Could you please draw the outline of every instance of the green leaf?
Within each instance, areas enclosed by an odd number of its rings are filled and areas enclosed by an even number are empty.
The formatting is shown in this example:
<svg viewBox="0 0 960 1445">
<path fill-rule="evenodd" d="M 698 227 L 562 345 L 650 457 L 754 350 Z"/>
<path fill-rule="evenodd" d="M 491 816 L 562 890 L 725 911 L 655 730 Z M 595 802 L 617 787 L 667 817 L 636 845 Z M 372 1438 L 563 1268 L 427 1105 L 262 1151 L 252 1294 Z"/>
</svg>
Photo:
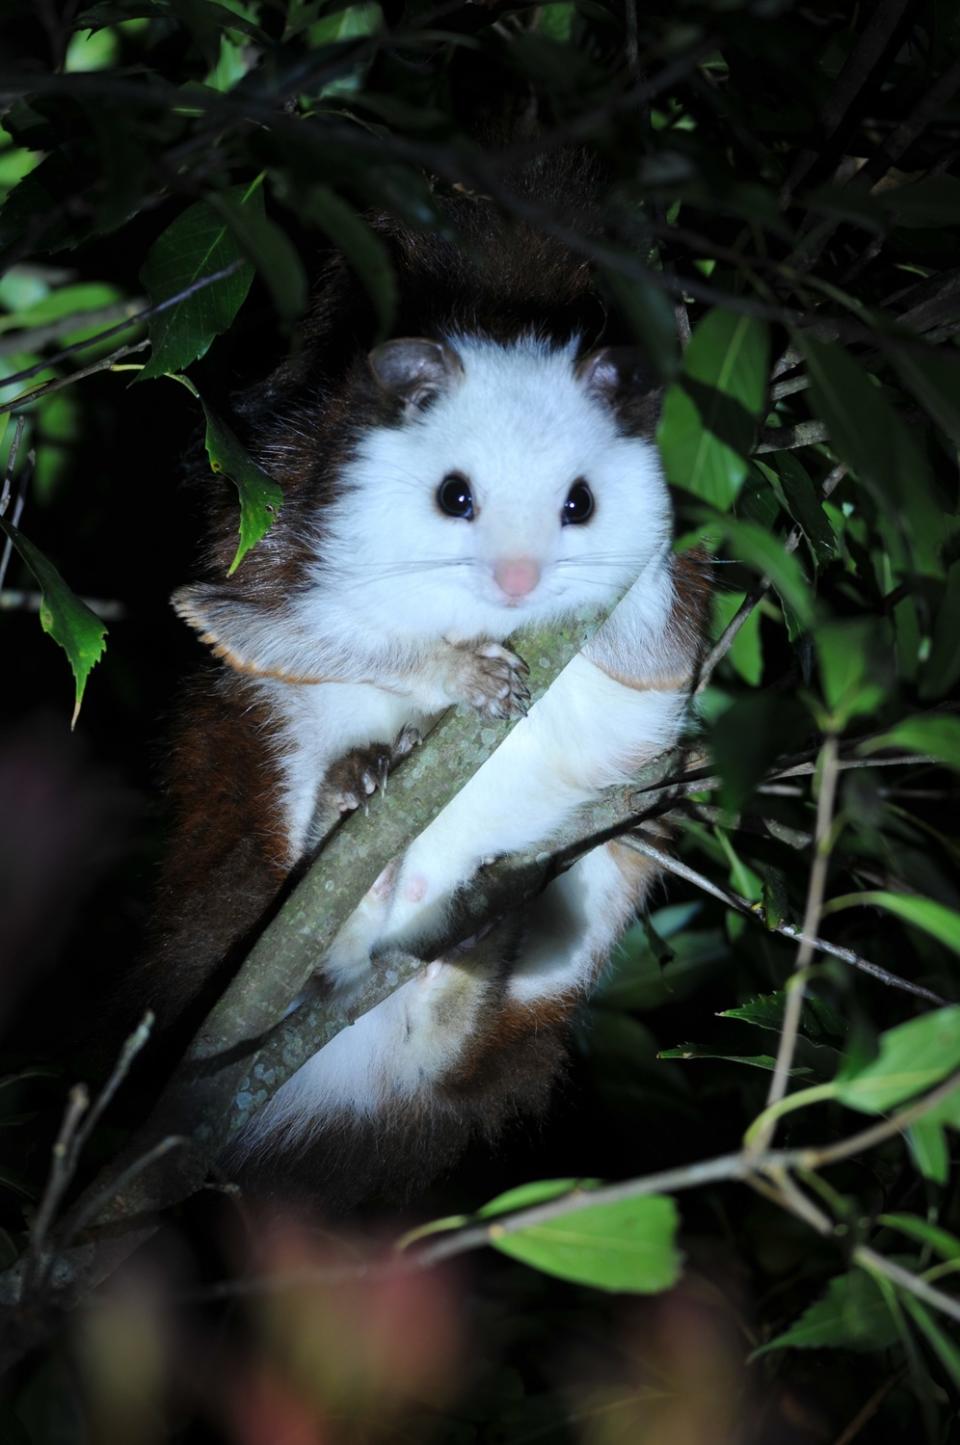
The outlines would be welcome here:
<svg viewBox="0 0 960 1445">
<path fill-rule="evenodd" d="M 35 578 L 41 591 L 40 621 L 43 628 L 65 651 L 75 679 L 75 701 L 70 728 L 75 727 L 89 673 L 102 656 L 105 646 L 106 626 L 67 585 L 56 568 L 13 524 L 0 515 L 0 525 Z"/>
<path fill-rule="evenodd" d="M 902 1289 L 900 1296 L 903 1305 L 950 1377 L 955 1388 L 960 1389 L 960 1347 L 942 1329 L 928 1309 L 908 1291 Z"/>
<path fill-rule="evenodd" d="M 720 1011 L 716 1016 L 745 1022 L 777 1033 L 781 1032 L 787 993 L 782 990 L 767 995 L 763 995 L 730 1009 Z M 808 994 L 804 1000 L 800 1024 L 800 1032 L 815 1042 L 843 1037 L 846 1032 L 846 1026 L 841 1016 L 826 1003 L 812 994 Z"/>
<path fill-rule="evenodd" d="M 571 3 L 564 3 L 564 0 L 551 0 L 551 2 L 540 6 L 538 14 L 538 28 L 542 34 L 559 43 L 568 43 L 571 37 L 572 27 L 577 8 Z"/>
<path fill-rule="evenodd" d="M 71 344 L 88 336 L 105 327 L 109 323 L 101 322 L 92 326 L 84 321 L 82 312 L 96 310 L 120 301 L 122 295 L 114 285 L 101 282 L 84 282 L 62 286 L 25 306 L 13 309 L 9 314 L 0 316 L 0 333 L 41 326 L 77 314 L 77 329 L 57 337 L 58 345 Z M 130 312 L 136 308 L 131 303 Z"/>
<path fill-rule="evenodd" d="M 903 895 L 881 890 L 873 890 L 855 894 L 844 895 L 831 900 L 823 908 L 824 915 L 831 914 L 853 906 L 874 906 L 886 909 L 910 924 L 922 929 L 956 952 L 960 953 L 960 914 L 935 901 L 911 895 Z"/>
<path fill-rule="evenodd" d="M 769 340 L 766 326 L 761 321 L 714 309 L 696 326 L 685 353 L 682 377 L 667 392 L 656 438 L 669 480 L 724 511 L 733 503 L 745 478 L 758 420 L 762 415 L 768 369 Z"/>
<path fill-rule="evenodd" d="M 944 715 L 925 715 L 906 719 L 887 732 L 860 745 L 858 752 L 867 756 L 884 748 L 898 748 L 921 755 L 931 755 L 949 766 L 960 770 L 960 718 Z"/>
<path fill-rule="evenodd" d="M 314 185 L 302 195 L 298 192 L 291 200 L 300 218 L 318 226 L 334 245 L 338 247 L 366 290 L 374 306 L 382 335 L 389 333 L 397 305 L 396 283 L 389 254 L 380 238 L 353 208 L 326 186 Z"/>
<path fill-rule="evenodd" d="M 916 1216 L 896 1213 L 879 1215 L 876 1224 L 895 1230 L 920 1243 L 929 1247 L 943 1260 L 960 1259 L 960 1240 L 947 1231 Z"/>
<path fill-rule="evenodd" d="M 495 1224 L 491 1228 L 491 1244 L 506 1255 L 556 1277 L 610 1291 L 654 1293 L 669 1289 L 679 1278 L 681 1261 L 675 1242 L 679 1216 L 672 1198 L 653 1195 L 618 1202 L 587 1207 L 562 1217 L 510 1233 L 500 1232 Z"/>
<path fill-rule="evenodd" d="M 813 619 L 813 602 L 806 579 L 796 556 L 786 551 L 782 541 L 755 523 L 740 520 L 728 515 L 698 513 L 703 520 L 699 530 L 702 537 L 715 537 L 718 533 L 726 537 L 737 559 L 769 580 L 796 615 L 802 627 L 808 627 Z"/>
<path fill-rule="evenodd" d="M 805 357 L 815 409 L 828 428 L 833 447 L 872 495 L 889 547 L 909 545 L 915 569 L 931 576 L 942 576 L 941 550 L 944 537 L 943 518 L 927 463 L 898 414 L 873 383 L 865 370 L 839 344 L 816 341 L 805 333 L 796 333 L 793 339 Z"/>
<path fill-rule="evenodd" d="M 746 1065 L 773 1072 L 777 1060 L 771 1055 L 732 1055 L 725 1052 L 715 1051 L 693 1044 L 684 1044 L 673 1048 L 658 1051 L 657 1057 L 662 1060 L 696 1060 L 705 1059 L 722 1061 Z M 810 1074 L 811 1070 L 805 1066 L 790 1068 L 790 1076 L 801 1076 Z"/>
<path fill-rule="evenodd" d="M 823 624 L 816 629 L 815 638 L 823 696 L 829 713 L 822 725 L 831 730 L 842 730 L 852 718 L 875 710 L 884 699 L 894 664 L 882 622 L 871 618 L 857 618 Z"/>
<path fill-rule="evenodd" d="M 790 1329 L 754 1352 L 751 1358 L 755 1359 L 771 1351 L 788 1348 L 799 1349 L 843 1348 L 856 1351 L 871 1352 L 887 1348 L 897 1342 L 897 1329 L 882 1294 L 869 1276 L 858 1270 L 841 1275 L 831 1280 L 824 1295 L 810 1306 Z"/>
<path fill-rule="evenodd" d="M 787 711 L 781 698 L 769 692 L 757 692 L 739 698 L 715 720 L 710 732 L 711 753 L 722 779 L 720 805 L 731 815 L 737 813 L 751 797 L 754 790 L 776 758 L 787 750 L 784 727 L 779 726 Z"/>
<path fill-rule="evenodd" d="M 238 547 L 228 570 L 228 576 L 234 573 L 247 553 L 270 530 L 283 504 L 283 490 L 248 454 L 226 423 L 201 399 L 206 422 L 205 445 L 212 471 L 224 474 L 235 486 L 239 495 L 241 510 Z"/>
<path fill-rule="evenodd" d="M 955 1088 L 950 1090 L 942 1100 L 931 1108 L 924 1118 L 930 1122 L 960 1131 L 960 1084 Z"/>
<path fill-rule="evenodd" d="M 782 504 L 807 539 L 815 562 L 821 565 L 833 559 L 838 551 L 836 537 L 813 482 L 803 466 L 791 451 L 775 453 L 768 464 L 758 460 L 755 464 L 779 494 Z"/>
<path fill-rule="evenodd" d="M 763 672 L 763 661 L 760 624 L 761 616 L 759 607 L 754 607 L 746 622 L 741 626 L 732 645 L 727 654 L 727 658 L 738 675 L 751 686 L 758 686 Z M 732 619 L 745 599 L 746 594 L 742 592 L 725 593 L 715 592 L 713 598 L 713 633 L 715 641 Z"/>
<path fill-rule="evenodd" d="M 597 1187 L 599 1181 L 572 1178 L 555 1180 L 537 1181 L 514 1187 L 497 1196 L 476 1211 L 476 1218 L 488 1218 L 520 1211 L 578 1191 Z"/>
<path fill-rule="evenodd" d="M 243 202 L 234 195 L 223 193 L 210 198 L 210 206 L 226 219 L 240 246 L 253 262 L 269 289 L 278 311 L 284 319 L 290 321 L 300 316 L 306 307 L 308 291 L 307 278 L 297 250 L 283 231 L 259 208 Z"/>
<path fill-rule="evenodd" d="M 877 1057 L 849 1076 L 836 1078 L 830 1087 L 834 1097 L 850 1108 L 869 1113 L 881 1113 L 932 1087 L 960 1067 L 960 1004 L 936 1010 L 884 1032 L 880 1037 Z"/>
<path fill-rule="evenodd" d="M 949 1177 L 949 1153 L 946 1133 L 943 1126 L 927 1117 L 922 1117 L 909 1126 L 906 1132 L 908 1144 L 916 1166 L 924 1177 L 943 1187 L 947 1184 Z"/>
<path fill-rule="evenodd" d="M 137 378 L 141 381 L 180 371 L 206 354 L 214 338 L 229 328 L 247 295 L 252 281 L 253 267 L 245 257 L 227 222 L 206 202 L 197 202 L 186 210 L 156 239 L 139 274 L 153 305 L 165 301 L 226 268 L 236 267 L 230 274 L 195 291 L 148 320 L 152 347 L 150 359 Z M 251 186 L 226 193 L 239 203 L 262 209 L 262 193 Z"/>
</svg>

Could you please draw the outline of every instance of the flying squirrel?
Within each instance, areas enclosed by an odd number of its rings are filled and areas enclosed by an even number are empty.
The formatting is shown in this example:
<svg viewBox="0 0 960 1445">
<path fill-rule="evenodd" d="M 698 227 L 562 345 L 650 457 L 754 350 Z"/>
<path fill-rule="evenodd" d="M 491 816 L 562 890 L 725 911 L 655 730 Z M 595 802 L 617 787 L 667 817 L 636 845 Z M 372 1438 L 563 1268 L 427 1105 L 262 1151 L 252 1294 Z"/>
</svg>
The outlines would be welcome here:
<svg viewBox="0 0 960 1445">
<path fill-rule="evenodd" d="M 486 198 L 458 192 L 437 200 L 448 225 L 428 235 L 382 217 L 373 222 L 394 264 L 399 299 L 393 339 L 376 344 L 376 322 L 360 282 L 340 258 L 323 275 L 299 348 L 240 408 L 253 453 L 284 489 L 284 506 L 269 533 L 225 580 L 237 522 L 225 497 L 212 503 L 208 578 L 174 593 L 174 608 L 223 662 L 192 683 L 173 739 L 169 785 L 175 819 L 163 872 L 146 987 L 164 1020 L 217 995 L 295 871 L 314 850 L 318 800 L 355 808 L 441 712 L 454 705 L 497 718 L 525 714 L 464 788 L 369 891 L 315 968 L 321 986 L 345 999 L 370 975 L 372 951 L 415 935 L 488 857 L 545 845 L 572 813 L 606 786 L 624 782 L 682 732 L 710 586 L 703 559 L 673 555 L 671 503 L 654 440 L 658 390 L 624 323 L 602 304 L 589 264 L 558 240 L 504 214 Z M 315 1053 L 255 1116 L 229 1158 L 230 1166 L 266 1169 L 315 1155 L 321 1199 L 417 1188 L 454 1158 L 473 1134 L 495 1135 L 509 1117 L 542 1111 L 564 1058 L 566 1028 L 657 876 L 652 864 L 614 841 L 591 850 L 506 922 L 502 954 L 475 968 L 460 952 L 435 962 Z M 529 711 L 522 658 L 524 630 L 616 602 L 625 601 Z M 589 163 L 557 154 L 526 168 L 520 192 L 561 211 L 573 226 L 595 231 Z"/>
</svg>

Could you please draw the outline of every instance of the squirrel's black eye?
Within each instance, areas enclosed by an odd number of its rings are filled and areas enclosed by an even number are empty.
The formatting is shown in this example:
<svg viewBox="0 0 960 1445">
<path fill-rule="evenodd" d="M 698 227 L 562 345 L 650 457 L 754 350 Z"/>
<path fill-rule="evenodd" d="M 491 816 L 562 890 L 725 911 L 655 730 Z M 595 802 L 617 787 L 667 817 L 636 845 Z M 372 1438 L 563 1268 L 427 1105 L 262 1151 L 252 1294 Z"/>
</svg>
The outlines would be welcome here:
<svg viewBox="0 0 960 1445">
<path fill-rule="evenodd" d="M 589 485 L 582 479 L 578 479 L 571 487 L 566 500 L 563 506 L 561 515 L 562 525 L 579 524 L 586 522 L 594 512 L 594 499 Z"/>
<path fill-rule="evenodd" d="M 459 473 L 449 473 L 443 480 L 437 490 L 436 497 L 437 503 L 442 512 L 452 517 L 468 520 L 472 520 L 474 516 L 474 504 L 471 489 L 468 480 Z"/>
</svg>

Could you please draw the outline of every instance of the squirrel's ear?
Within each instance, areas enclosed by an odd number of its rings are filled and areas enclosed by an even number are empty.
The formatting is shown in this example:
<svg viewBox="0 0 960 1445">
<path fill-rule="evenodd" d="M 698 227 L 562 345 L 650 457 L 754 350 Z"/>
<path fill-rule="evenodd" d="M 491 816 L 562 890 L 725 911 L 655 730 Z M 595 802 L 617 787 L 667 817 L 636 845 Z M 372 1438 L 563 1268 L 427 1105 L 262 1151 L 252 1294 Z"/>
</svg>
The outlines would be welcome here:
<svg viewBox="0 0 960 1445">
<path fill-rule="evenodd" d="M 463 376 L 463 364 L 457 352 L 447 344 L 423 338 L 401 338 L 388 341 L 373 349 L 368 356 L 368 362 L 375 378 L 383 390 L 401 399 L 408 407 L 419 408 L 433 396 L 455 384 Z"/>
<path fill-rule="evenodd" d="M 614 412 L 629 434 L 649 438 L 655 434 L 662 397 L 662 389 L 642 352 L 632 347 L 603 347 L 584 356 L 576 365 L 576 375 L 595 398 Z"/>
<path fill-rule="evenodd" d="M 658 384 L 640 350 L 629 347 L 602 347 L 583 357 L 576 365 L 576 375 L 595 396 L 611 405 L 627 395 L 639 396 L 655 392 Z"/>
<path fill-rule="evenodd" d="M 282 615 L 266 604 L 249 601 L 224 588 L 213 585 L 197 584 L 178 589 L 171 598 L 172 605 L 182 620 L 199 633 L 201 641 L 229 666 L 242 673 L 294 682 L 317 682 L 317 662 L 307 638 L 289 615 Z"/>
</svg>

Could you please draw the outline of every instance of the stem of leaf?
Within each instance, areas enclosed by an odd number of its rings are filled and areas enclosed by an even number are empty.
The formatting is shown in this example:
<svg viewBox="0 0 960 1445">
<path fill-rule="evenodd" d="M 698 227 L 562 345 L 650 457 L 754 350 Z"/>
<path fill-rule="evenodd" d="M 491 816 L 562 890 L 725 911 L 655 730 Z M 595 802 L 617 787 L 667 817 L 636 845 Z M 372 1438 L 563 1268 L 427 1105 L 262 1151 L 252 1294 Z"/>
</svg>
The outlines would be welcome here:
<svg viewBox="0 0 960 1445">
<path fill-rule="evenodd" d="M 753 1122 L 743 1138 L 750 1154 L 758 1154 L 767 1147 L 766 1141 L 772 1136 L 774 1123 L 790 1112 L 832 1099 L 837 1095 L 833 1081 L 809 1087 L 784 1097 L 762 1111 Z"/>
</svg>

